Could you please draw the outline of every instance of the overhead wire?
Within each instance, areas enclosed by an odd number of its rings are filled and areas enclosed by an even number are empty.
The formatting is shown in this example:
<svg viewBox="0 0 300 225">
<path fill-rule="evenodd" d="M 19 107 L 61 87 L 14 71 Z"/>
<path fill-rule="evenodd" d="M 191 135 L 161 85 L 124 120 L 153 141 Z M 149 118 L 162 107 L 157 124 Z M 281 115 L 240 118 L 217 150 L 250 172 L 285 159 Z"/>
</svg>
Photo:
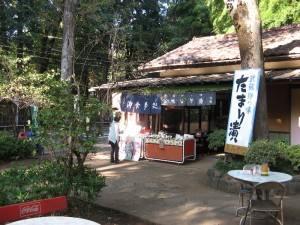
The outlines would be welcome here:
<svg viewBox="0 0 300 225">
<path fill-rule="evenodd" d="M 94 67 L 100 67 L 102 66 L 101 63 L 110 63 L 111 61 L 109 60 L 101 59 L 97 56 L 95 56 L 95 58 L 84 56 L 86 57 L 78 57 L 76 61 L 75 60 L 75 64 L 80 65 L 84 65 Z M 39 55 L 34 54 L 30 54 L 27 56 L 34 58 L 40 59 L 53 61 L 58 63 L 61 61 L 60 58 L 61 50 L 55 49 L 51 49 L 55 52 L 60 54 L 55 54 L 52 52 L 48 54 L 54 56 L 52 57 L 43 57 Z M 126 62 L 123 61 L 119 63 L 123 65 L 123 66 L 127 66 L 135 64 L 139 64 L 140 63 L 136 61 Z M 96 62 L 100 62 L 98 63 L 82 63 L 79 61 L 85 61 Z M 0 47 L 4 48 L 4 45 L 0 44 Z M 125 69 L 124 69 L 120 71 L 125 71 Z M 7 46 L 5 47 L 9 47 L 11 46 Z"/>
<path fill-rule="evenodd" d="M 82 39 L 81 37 L 76 37 L 75 44 L 81 46 L 85 45 L 86 43 L 86 39 Z M 101 54 L 107 54 L 107 51 L 103 50 L 102 52 L 100 48 L 94 48 L 94 50 L 89 54 L 94 54 L 96 55 Z M 30 32 L 32 36 L 44 36 L 44 34 L 39 33 L 32 31 Z M 22 44 L 23 43 L 26 45 L 32 45 L 32 41 L 28 40 L 22 40 Z M 61 54 L 61 49 L 52 48 L 52 52 L 59 52 L 57 53 Z M 48 36 L 52 38 L 50 38 L 48 39 L 54 38 L 59 40 L 63 40 L 62 39 L 61 37 L 56 37 Z M 89 32 L 84 34 L 88 36 L 90 35 L 88 34 L 93 35 L 96 33 Z M 138 63 L 140 64 L 144 62 L 142 61 L 140 61 L 136 63 Z M 106 62 L 110 62 L 110 60 L 106 61 Z M 105 62 L 103 59 L 101 61 Z M 9 47 L 11 46 L 7 46 L 5 47 Z M 136 60 L 134 61 L 136 62 Z M 81 39 L 83 40 L 80 40 Z"/>
</svg>

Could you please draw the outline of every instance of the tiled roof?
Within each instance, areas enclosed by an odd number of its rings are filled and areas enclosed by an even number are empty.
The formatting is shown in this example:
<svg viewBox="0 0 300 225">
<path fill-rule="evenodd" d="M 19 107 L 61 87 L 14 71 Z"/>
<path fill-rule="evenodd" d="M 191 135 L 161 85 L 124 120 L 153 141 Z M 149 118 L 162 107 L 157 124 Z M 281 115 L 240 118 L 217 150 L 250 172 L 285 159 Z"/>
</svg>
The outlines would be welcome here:
<svg viewBox="0 0 300 225">
<path fill-rule="evenodd" d="M 143 72 L 153 72 L 166 69 L 170 69 L 196 67 L 206 66 L 210 64 L 219 63 L 239 63 L 240 59 L 237 36 L 235 34 L 222 35 L 196 38 L 184 45 L 170 52 L 147 63 L 139 69 Z M 263 31 L 263 44 L 265 61 L 277 59 L 283 60 L 292 59 L 300 59 L 300 24 L 294 24 L 276 28 L 267 29 Z M 222 73 L 216 74 L 196 75 L 173 77 L 146 78 L 105 84 L 93 88 L 98 89 L 119 89 L 151 87 L 175 85 L 187 85 L 211 83 L 225 82 L 229 82 L 233 80 L 233 73 Z M 265 72 L 267 80 L 279 81 L 280 80 L 295 80 L 300 81 L 300 69 L 288 69 L 286 70 L 271 70 Z"/>
<path fill-rule="evenodd" d="M 193 38 L 193 40 L 184 45 L 169 52 L 164 55 L 153 60 L 141 66 L 139 70 L 143 72 L 152 72 L 161 70 L 195 66 L 197 65 L 213 63 L 220 62 L 240 62 L 240 54 L 238 46 L 237 34 L 224 34 L 226 35 L 209 36 L 205 37 Z M 300 24 L 294 24 L 276 28 L 272 28 L 263 30 L 262 38 L 265 60 L 276 57 L 300 58 Z"/>
</svg>

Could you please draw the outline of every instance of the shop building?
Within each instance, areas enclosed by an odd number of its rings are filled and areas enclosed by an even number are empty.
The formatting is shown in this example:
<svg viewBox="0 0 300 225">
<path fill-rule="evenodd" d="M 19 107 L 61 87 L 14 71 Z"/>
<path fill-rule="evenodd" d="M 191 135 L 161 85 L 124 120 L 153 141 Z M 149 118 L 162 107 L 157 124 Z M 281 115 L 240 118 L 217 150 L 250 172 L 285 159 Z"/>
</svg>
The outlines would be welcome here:
<svg viewBox="0 0 300 225">
<path fill-rule="evenodd" d="M 228 121 L 234 71 L 241 69 L 238 42 L 236 34 L 221 35 L 195 38 L 186 44 L 167 53 L 139 67 L 139 71 L 145 78 L 121 82 L 104 84 L 98 87 L 93 87 L 99 97 L 104 98 L 112 102 L 113 107 L 117 107 L 124 112 L 123 125 L 127 127 L 139 126 L 144 130 L 150 130 L 155 133 L 164 131 L 172 135 L 197 134 L 197 132 L 210 132 L 218 128 L 226 129 Z M 262 38 L 265 63 L 265 71 L 267 95 L 269 138 L 283 138 L 291 145 L 300 144 L 300 23 L 276 28 L 263 30 Z M 138 99 L 144 103 L 149 99 L 148 105 L 152 107 L 154 103 L 158 108 L 152 111 L 138 111 L 135 104 L 140 105 Z M 128 103 L 132 108 L 128 107 Z"/>
</svg>

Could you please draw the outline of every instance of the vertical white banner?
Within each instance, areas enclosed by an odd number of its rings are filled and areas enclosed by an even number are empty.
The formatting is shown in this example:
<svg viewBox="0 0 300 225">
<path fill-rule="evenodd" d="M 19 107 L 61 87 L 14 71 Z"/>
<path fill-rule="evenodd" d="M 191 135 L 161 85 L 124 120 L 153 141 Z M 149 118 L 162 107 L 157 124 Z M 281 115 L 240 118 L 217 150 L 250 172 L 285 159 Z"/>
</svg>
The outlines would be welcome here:
<svg viewBox="0 0 300 225">
<path fill-rule="evenodd" d="M 232 92 L 231 101 L 230 111 L 227 129 L 225 152 L 227 152 L 244 155 L 252 139 L 252 136 L 254 124 L 256 107 L 258 95 L 259 87 L 260 75 L 261 69 L 249 69 L 247 70 L 236 70 L 235 72 Z"/>
</svg>

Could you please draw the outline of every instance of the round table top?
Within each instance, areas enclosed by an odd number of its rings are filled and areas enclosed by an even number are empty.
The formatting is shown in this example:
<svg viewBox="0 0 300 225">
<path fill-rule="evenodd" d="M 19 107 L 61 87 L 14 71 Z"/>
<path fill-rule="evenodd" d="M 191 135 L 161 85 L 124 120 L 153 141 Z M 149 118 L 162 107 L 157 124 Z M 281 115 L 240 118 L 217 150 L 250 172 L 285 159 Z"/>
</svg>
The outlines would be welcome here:
<svg viewBox="0 0 300 225">
<path fill-rule="evenodd" d="M 11 225 L 54 225 L 52 224 L 59 225 L 101 225 L 97 223 L 92 221 L 80 218 L 71 217 L 57 216 L 47 216 L 45 217 L 38 217 L 21 220 L 14 222 L 8 224 Z"/>
<path fill-rule="evenodd" d="M 255 183 L 260 183 L 273 181 L 283 183 L 292 180 L 293 177 L 290 175 L 285 173 L 269 171 L 269 175 L 267 176 L 261 176 L 260 174 L 252 175 L 249 171 L 245 170 L 232 170 L 228 172 L 228 175 L 236 179 L 248 182 Z"/>
</svg>

